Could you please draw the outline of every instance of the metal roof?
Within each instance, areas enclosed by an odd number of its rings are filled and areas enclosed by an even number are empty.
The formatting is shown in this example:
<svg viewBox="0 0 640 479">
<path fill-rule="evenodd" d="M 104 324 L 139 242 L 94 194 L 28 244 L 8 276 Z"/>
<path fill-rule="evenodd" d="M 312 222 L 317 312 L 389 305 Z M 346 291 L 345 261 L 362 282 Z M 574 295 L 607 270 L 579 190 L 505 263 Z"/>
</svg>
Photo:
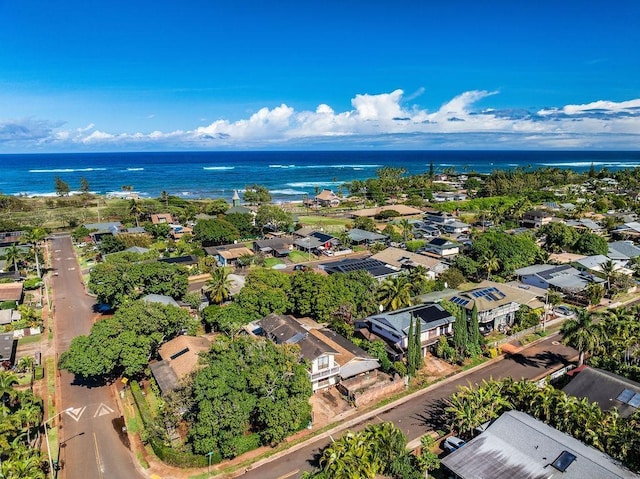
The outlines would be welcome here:
<svg viewBox="0 0 640 479">
<path fill-rule="evenodd" d="M 621 467 L 609 456 L 593 448 L 587 446 L 574 438 L 551 427 L 522 412 L 516 411 L 508 411 L 501 416 L 482 433 L 462 447 L 454 451 L 442 460 L 442 464 L 462 479 L 490 478 L 495 479 L 545 479 L 560 477 L 567 479 L 638 478 L 639 476 Z"/>
</svg>

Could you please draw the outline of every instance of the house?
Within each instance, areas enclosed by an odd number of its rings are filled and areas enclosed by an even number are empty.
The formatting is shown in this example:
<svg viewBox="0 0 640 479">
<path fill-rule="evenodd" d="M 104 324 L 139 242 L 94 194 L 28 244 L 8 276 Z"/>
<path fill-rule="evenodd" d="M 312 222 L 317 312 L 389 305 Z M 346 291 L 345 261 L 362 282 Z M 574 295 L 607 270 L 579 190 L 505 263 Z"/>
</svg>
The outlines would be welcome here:
<svg viewBox="0 0 640 479">
<path fill-rule="evenodd" d="M 427 278 L 434 279 L 447 269 L 449 266 L 439 259 L 407 251 L 400 248 L 393 247 L 389 247 L 370 257 L 376 259 L 397 270 L 405 269 L 409 269 L 421 266 L 427 270 Z"/>
<path fill-rule="evenodd" d="M 631 221 L 633 222 L 628 222 L 615 228 L 612 233 L 620 237 L 633 237 L 635 238 L 640 237 L 640 223 L 636 221 Z"/>
<path fill-rule="evenodd" d="M 461 245 L 460 243 L 451 240 L 444 237 L 438 237 L 432 239 L 422 247 L 419 251 L 420 252 L 432 253 L 442 258 L 452 257 L 459 254 Z"/>
<path fill-rule="evenodd" d="M 459 234 L 468 233 L 471 225 L 455 220 L 457 221 L 448 222 L 442 225 L 442 229 L 445 233 L 450 234 Z"/>
<path fill-rule="evenodd" d="M 157 214 L 151 214 L 151 220 L 152 224 L 156 225 L 159 224 L 171 224 L 174 222 L 172 214 L 168 213 L 161 213 Z"/>
<path fill-rule="evenodd" d="M 413 226 L 413 233 L 415 237 L 420 238 L 425 237 L 423 238 L 428 238 L 439 237 L 443 232 L 438 227 L 428 223 L 424 222 L 416 222 Z"/>
<path fill-rule="evenodd" d="M 210 341 L 204 337 L 197 337 L 182 335 L 176 337 L 160 346 L 158 353 L 163 360 L 150 364 L 150 368 L 163 395 L 180 387 L 180 381 L 197 367 L 201 353 L 208 351 L 210 347 Z"/>
<path fill-rule="evenodd" d="M 0 232 L 0 247 L 13 245 L 18 243 L 22 240 L 22 236 L 26 234 L 26 231 L 9 231 L 7 232 Z"/>
<path fill-rule="evenodd" d="M 475 305 L 478 315 L 478 320 L 480 332 L 486 334 L 494 330 L 501 331 L 513 324 L 516 313 L 522 305 L 526 305 L 534 309 L 544 307 L 535 294 L 523 289 L 489 281 L 484 281 L 476 288 L 468 291 L 457 293 L 448 300 L 466 309 L 469 316 Z"/>
<path fill-rule="evenodd" d="M 184 255 L 182 256 L 166 258 L 162 258 L 157 261 L 170 264 L 175 264 L 181 266 L 183 266 L 189 269 L 199 264 L 199 258 L 194 255 Z"/>
<path fill-rule="evenodd" d="M 431 211 L 425 214 L 424 219 L 428 222 L 440 226 L 456 221 L 457 221 L 457 217 L 448 212 L 438 211 Z"/>
<path fill-rule="evenodd" d="M 254 256 L 254 252 L 245 245 L 241 243 L 231 244 L 208 247 L 203 248 L 207 254 L 216 258 L 218 265 L 223 267 L 235 265 L 237 263 L 238 259 L 244 256 Z"/>
<path fill-rule="evenodd" d="M 587 218 L 583 218 L 578 220 L 568 220 L 564 223 L 580 231 L 588 231 L 593 233 L 600 234 L 604 232 L 604 230 L 601 225 L 591 219 Z"/>
<path fill-rule="evenodd" d="M 455 321 L 454 317 L 439 304 L 422 304 L 398 310 L 386 312 L 367 317 L 364 321 L 368 323 L 371 332 L 387 340 L 399 350 L 406 351 L 407 347 L 409 329 L 412 318 L 420 321 L 422 351 L 423 357 L 431 347 L 437 343 L 440 336 L 452 334 L 452 325 Z"/>
<path fill-rule="evenodd" d="M 463 189 L 458 191 L 452 192 L 447 191 L 445 192 L 439 191 L 441 192 L 434 192 L 432 195 L 432 201 L 437 202 L 459 201 L 463 201 L 467 199 L 467 194 Z"/>
<path fill-rule="evenodd" d="M 300 347 L 301 357 L 310 364 L 308 371 L 309 377 L 314 391 L 337 384 L 342 379 L 346 379 L 376 371 L 380 366 L 379 361 L 337 333 L 321 327 L 318 323 L 307 319 L 304 324 L 292 316 L 271 314 L 258 322 L 263 334 L 277 344 L 296 344 Z"/>
<path fill-rule="evenodd" d="M 601 279 L 581 271 L 567 264 L 559 265 L 541 264 L 526 267 L 515 270 L 514 272 L 523 284 L 545 289 L 552 289 L 569 293 L 574 293 L 586 290 L 587 285 L 593 282 L 602 282 Z"/>
<path fill-rule="evenodd" d="M 171 297 L 166 295 L 154 294 L 148 294 L 141 298 L 141 300 L 147 303 L 153 303 L 162 304 L 166 306 L 170 305 L 172 306 L 179 307 L 179 304 Z"/>
<path fill-rule="evenodd" d="M 513 410 L 504 413 L 488 426 L 486 430 L 460 448 L 454 451 L 441 460 L 441 464 L 459 479 L 476 479 L 480 478 L 503 479 L 547 479 L 551 478 L 574 479 L 619 479 L 640 477 L 621 467 L 617 461 L 597 449 L 587 446 L 576 439 L 545 424 L 522 412 Z"/>
<path fill-rule="evenodd" d="M 187 235 L 193 235 L 193 230 L 191 227 L 178 224 L 170 224 L 171 230 L 170 234 L 173 240 L 178 240 Z"/>
<path fill-rule="evenodd" d="M 615 272 L 632 275 L 633 271 L 623 266 L 623 263 L 619 262 L 615 262 L 606 256 L 602 255 L 591 255 L 575 261 L 572 263 L 574 267 L 581 271 L 598 274 L 602 274 L 606 264 L 609 262 L 613 262 L 613 269 Z"/>
<path fill-rule="evenodd" d="M 0 312 L 0 325 L 6 325 L 10 324 L 15 321 L 19 321 L 21 318 L 21 314 L 19 311 L 11 309 L 2 309 Z"/>
<path fill-rule="evenodd" d="M 288 256 L 292 248 L 292 241 L 287 238 L 279 238 L 273 238 L 253 241 L 253 252 L 276 257 L 284 257 Z"/>
<path fill-rule="evenodd" d="M 23 295 L 23 284 L 19 282 L 15 282 L 11 283 L 0 283 L 0 302 L 9 301 L 14 301 L 18 304 L 22 301 Z"/>
<path fill-rule="evenodd" d="M 347 234 L 352 243 L 358 245 L 363 245 L 361 244 L 370 245 L 376 243 L 384 243 L 388 240 L 388 236 L 381 234 L 360 229 L 354 228 L 355 229 L 347 230 Z"/>
<path fill-rule="evenodd" d="M 521 223 L 523 227 L 532 228 L 538 228 L 542 226 L 551 222 L 553 217 L 549 212 L 542 210 L 537 210 L 536 209 L 525 212 L 522 217 Z"/>
<path fill-rule="evenodd" d="M 123 226 L 120 222 L 103 222 L 99 223 L 94 223 L 84 224 L 83 226 L 91 232 L 94 233 L 106 233 L 117 234 Z"/>
<path fill-rule="evenodd" d="M 562 389 L 566 394 L 580 398 L 586 398 L 591 403 L 597 403 L 604 412 L 616 408 L 620 416 L 624 418 L 629 417 L 640 408 L 640 383 L 631 380 L 607 371 L 584 365 L 568 373 L 574 378 Z"/>
<path fill-rule="evenodd" d="M 319 194 L 315 196 L 314 200 L 317 205 L 324 207 L 335 207 L 339 206 L 340 202 L 340 198 L 332 191 L 327 189 L 323 189 Z"/>
<path fill-rule="evenodd" d="M 300 250 L 302 251 L 319 253 L 326 250 L 330 250 L 339 244 L 339 240 L 336 238 L 328 234 L 314 230 L 310 234 L 295 240 L 293 244 Z M 300 237 L 300 229 L 295 233 Z"/>
<path fill-rule="evenodd" d="M 313 335 L 291 316 L 271 314 L 258 322 L 263 334 L 277 344 L 296 344 L 300 347 L 301 359 L 308 361 L 310 365 L 308 372 L 313 391 L 335 385 L 339 380 L 340 366 L 336 361 L 337 350 Z"/>
<path fill-rule="evenodd" d="M 388 277 L 393 277 L 399 274 L 397 270 L 390 268 L 384 263 L 376 259 L 370 258 L 365 258 L 363 259 L 346 259 L 335 262 L 320 264 L 319 266 L 325 271 L 330 274 L 337 273 L 346 273 L 356 271 L 364 271 L 368 273 L 380 282 Z"/>
<path fill-rule="evenodd" d="M 636 246 L 630 241 L 616 241 L 608 244 L 608 252 L 607 256 L 613 261 L 626 265 L 631 260 L 640 257 L 640 248 Z"/>
<path fill-rule="evenodd" d="M 14 332 L 9 332 L 0 334 L 0 370 L 4 369 L 2 368 L 9 369 L 14 364 L 17 344 L 17 342 L 14 338 Z"/>
</svg>

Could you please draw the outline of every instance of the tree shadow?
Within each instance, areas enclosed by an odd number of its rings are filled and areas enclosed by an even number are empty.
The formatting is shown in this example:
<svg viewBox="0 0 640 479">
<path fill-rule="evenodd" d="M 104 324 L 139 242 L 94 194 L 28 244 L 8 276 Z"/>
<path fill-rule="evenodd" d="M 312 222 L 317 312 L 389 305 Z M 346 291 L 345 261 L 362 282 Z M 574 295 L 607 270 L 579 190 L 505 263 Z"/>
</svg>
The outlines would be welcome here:
<svg viewBox="0 0 640 479">
<path fill-rule="evenodd" d="M 428 402 L 423 413 L 415 415 L 414 418 L 420 421 L 420 425 L 425 427 L 429 430 L 448 430 L 449 426 L 446 420 L 447 414 L 445 409 L 449 406 L 444 398 Z"/>
<path fill-rule="evenodd" d="M 532 356 L 525 356 L 521 353 L 507 354 L 506 359 L 512 360 L 519 364 L 524 366 L 545 369 L 557 364 L 560 364 L 564 366 L 570 364 L 570 360 L 565 355 L 549 351 L 545 351 Z"/>
</svg>

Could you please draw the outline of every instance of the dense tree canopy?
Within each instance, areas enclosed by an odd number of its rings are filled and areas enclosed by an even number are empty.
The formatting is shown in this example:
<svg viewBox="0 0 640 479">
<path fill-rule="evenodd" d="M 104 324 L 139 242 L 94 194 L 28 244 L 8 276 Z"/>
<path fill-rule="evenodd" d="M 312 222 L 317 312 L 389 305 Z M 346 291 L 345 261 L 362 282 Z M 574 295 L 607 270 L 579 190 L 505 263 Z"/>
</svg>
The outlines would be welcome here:
<svg viewBox="0 0 640 479">
<path fill-rule="evenodd" d="M 272 197 L 269 191 L 265 186 L 256 184 L 245 186 L 245 190 L 243 196 L 245 201 L 251 204 L 256 204 L 271 203 Z"/>
<path fill-rule="evenodd" d="M 123 262 L 112 263 L 108 262 L 98 264 L 92 269 L 88 286 L 91 291 L 97 295 L 98 302 L 108 304 L 113 307 L 117 307 L 128 301 L 133 300 L 147 294 L 159 294 L 171 296 L 175 299 L 179 299 L 187 292 L 188 282 L 188 274 L 185 268 L 176 265 L 162 262 L 147 262 L 130 264 Z"/>
<path fill-rule="evenodd" d="M 533 264 L 540 256 L 541 252 L 535 241 L 534 237 L 529 233 L 517 234 L 513 235 L 498 231 L 488 231 L 477 236 L 474 240 L 469 254 L 471 258 L 480 264 L 486 271 L 490 269 L 488 259 L 495 258 L 496 263 L 491 266 L 497 266 L 497 268 L 492 268 L 490 272 L 502 275 L 507 275 L 512 274 L 515 269 L 527 266 Z M 461 269 L 461 265 L 457 264 L 455 265 Z"/>
<path fill-rule="evenodd" d="M 192 388 L 195 406 L 188 414 L 190 436 L 195 453 L 204 454 L 210 451 L 220 452 L 223 457 L 233 457 L 245 451 L 249 432 L 257 434 L 261 444 L 276 444 L 293 432 L 307 424 L 311 410 L 308 400 L 311 395 L 311 385 L 304 365 L 300 363 L 298 347 L 294 345 L 277 345 L 269 340 L 240 337 L 232 341 L 224 338 L 217 340 L 204 360 L 206 365 L 194 375 Z"/>
<path fill-rule="evenodd" d="M 195 238 L 204 246 L 221 245 L 219 244 L 231 243 L 236 240 L 240 239 L 240 234 L 238 230 L 233 224 L 226 220 L 221 218 L 216 219 L 201 220 L 196 223 L 193 230 Z"/>
<path fill-rule="evenodd" d="M 99 378 L 121 373 L 130 376 L 140 374 L 147 366 L 150 359 L 160 345 L 173 337 L 183 330 L 195 326 L 186 310 L 175 306 L 134 301 L 125 308 L 119 309 L 114 316 L 99 321 L 93 325 L 89 336 L 78 336 L 72 340 L 69 350 L 61 355 L 60 367 L 84 378 Z"/>
<path fill-rule="evenodd" d="M 252 215 L 248 213 L 230 213 L 226 214 L 224 218 L 237 229 L 239 233 L 241 238 L 246 238 L 254 236 L 256 229 Z"/>
<path fill-rule="evenodd" d="M 284 210 L 280 207 L 276 205 L 261 205 L 258 209 L 255 219 L 256 227 L 262 231 L 268 230 L 273 231 L 287 231 L 291 229 L 294 223 L 292 214 Z"/>
</svg>

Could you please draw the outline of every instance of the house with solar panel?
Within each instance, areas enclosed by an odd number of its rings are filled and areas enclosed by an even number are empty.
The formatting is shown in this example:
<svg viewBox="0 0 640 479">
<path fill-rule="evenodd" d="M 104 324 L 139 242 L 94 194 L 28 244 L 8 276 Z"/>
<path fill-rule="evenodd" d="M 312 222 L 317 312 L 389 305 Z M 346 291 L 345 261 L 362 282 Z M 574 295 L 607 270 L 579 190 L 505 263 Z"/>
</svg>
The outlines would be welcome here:
<svg viewBox="0 0 640 479">
<path fill-rule="evenodd" d="M 438 341 L 440 336 L 452 334 L 452 329 L 455 318 L 439 304 L 422 304 L 393 311 L 389 311 L 367 317 L 365 320 L 371 332 L 387 341 L 397 350 L 406 352 L 408 345 L 408 333 L 412 318 L 420 321 L 422 353 L 423 357 Z"/>
<path fill-rule="evenodd" d="M 476 307 L 478 315 L 479 329 L 482 334 L 487 334 L 494 330 L 503 331 L 514 323 L 516 313 L 522 305 L 527 305 L 533 309 L 542 308 L 544 305 L 534 293 L 504 284 L 490 281 L 483 281 L 478 287 L 469 291 L 457 293 L 448 300 L 462 307 L 471 315 L 472 309 Z"/>
</svg>

